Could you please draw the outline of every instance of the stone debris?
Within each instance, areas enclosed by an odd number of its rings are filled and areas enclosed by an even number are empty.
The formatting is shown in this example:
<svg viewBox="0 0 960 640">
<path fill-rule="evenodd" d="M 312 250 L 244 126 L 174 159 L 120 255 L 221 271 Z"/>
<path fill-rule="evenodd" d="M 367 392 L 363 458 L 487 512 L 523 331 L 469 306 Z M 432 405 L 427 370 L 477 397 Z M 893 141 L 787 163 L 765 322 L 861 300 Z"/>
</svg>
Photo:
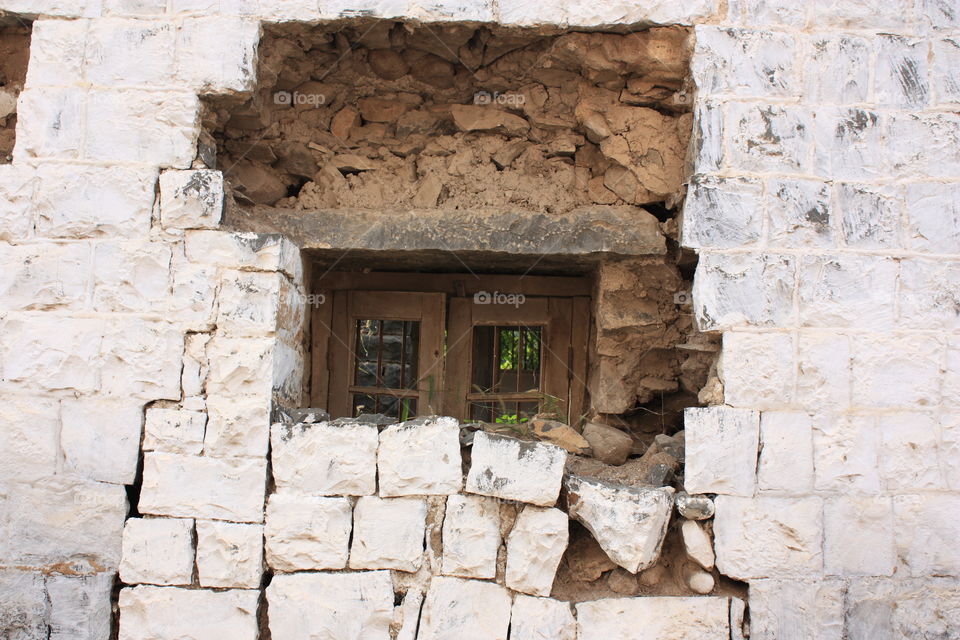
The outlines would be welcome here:
<svg viewBox="0 0 960 640">
<path fill-rule="evenodd" d="M 514 599 L 511 611 L 510 630 L 510 640 L 576 640 L 576 622 L 568 603 L 550 599 L 518 594 Z"/>
<path fill-rule="evenodd" d="M 625 570 L 625 569 L 618 567 L 610 573 L 607 579 L 607 584 L 612 591 L 624 596 L 635 596 L 639 593 L 638 576 Z"/>
<path fill-rule="evenodd" d="M 371 424 L 319 422 L 317 423 L 275 424 L 271 427 L 271 454 L 273 478 L 278 489 L 287 488 L 308 494 L 321 495 L 371 495 L 376 492 L 377 450 L 379 439 L 377 426 Z"/>
<path fill-rule="evenodd" d="M 279 492 L 270 496 L 267 507 L 265 534 L 266 559 L 269 566 L 276 571 L 288 572 L 304 570 L 341 569 L 347 567 L 348 549 L 352 527 L 352 512 L 349 500 L 343 497 L 325 497 Z"/>
<path fill-rule="evenodd" d="M 511 608 L 510 592 L 495 583 L 440 576 L 432 579 L 425 600 L 420 621 L 418 640 L 452 640 L 458 638 L 469 638 L 473 640 L 505 640 L 510 622 Z"/>
<path fill-rule="evenodd" d="M 558 421 L 534 417 L 528 423 L 529 427 L 540 440 L 559 446 L 569 453 L 576 454 L 585 454 L 589 452 L 590 444 L 583 436 L 570 426 Z"/>
<path fill-rule="evenodd" d="M 537 596 L 550 596 L 556 572 L 569 540 L 569 519 L 566 513 L 557 509 L 526 506 L 519 514 L 507 539 L 506 586 L 513 590 Z"/>
<path fill-rule="evenodd" d="M 715 579 L 711 574 L 704 571 L 697 570 L 689 571 L 686 582 L 690 589 L 697 593 L 705 595 L 713 591 L 715 584 Z"/>
<path fill-rule="evenodd" d="M 524 502 L 540 506 L 553 506 L 558 498 L 567 454 L 558 446 L 522 441 L 511 437 L 492 434 L 480 431 L 475 434 L 472 449 L 472 461 L 466 484 L 466 492 Z"/>
<path fill-rule="evenodd" d="M 713 569 L 715 560 L 711 539 L 703 527 L 693 520 L 687 520 L 682 523 L 681 528 L 682 538 L 687 555 L 703 568 L 709 571 Z"/>
<path fill-rule="evenodd" d="M 676 497 L 676 505 L 678 513 L 683 517 L 692 520 L 705 520 L 713 517 L 715 512 L 715 506 L 713 501 L 709 496 L 701 495 L 691 495 L 684 491 L 679 491 Z"/>
<path fill-rule="evenodd" d="M 605 463 L 612 465 L 622 465 L 627 459 L 633 448 L 633 440 L 630 436 L 619 429 L 599 423 L 591 422 L 584 427 L 583 436 L 590 445 L 593 457 Z"/>
<path fill-rule="evenodd" d="M 192 582 L 194 563 L 193 521 L 188 519 L 152 518 L 131 518 L 126 521 L 123 532 L 122 557 L 119 569 L 120 580 L 128 584 L 180 585 L 187 585 Z"/>
<path fill-rule="evenodd" d="M 680 638 L 687 640 L 724 640 L 729 638 L 729 600 L 724 597 L 701 598 L 697 597 L 636 597 L 598 600 L 580 603 L 575 606 L 577 621 L 577 640 L 642 640 Z"/>
<path fill-rule="evenodd" d="M 395 569 L 400 571 L 415 572 L 420 568 L 423 556 L 427 509 L 426 500 L 413 498 L 383 498 L 365 496 L 358 499 L 354 509 L 354 526 L 349 565 L 351 569 Z"/>
<path fill-rule="evenodd" d="M 593 537 L 587 534 L 581 534 L 573 537 L 569 545 L 564 561 L 569 565 L 571 572 L 582 580 L 589 582 L 599 579 L 603 573 L 614 569 L 618 566 L 606 554 Z"/>
<path fill-rule="evenodd" d="M 673 503 L 673 488 L 652 489 L 622 486 L 569 475 L 565 482 L 569 516 L 584 524 L 610 558 L 620 566 L 632 573 L 636 573 L 653 565 L 657 561 L 669 522 Z"/>
<path fill-rule="evenodd" d="M 415 495 L 445 495 L 458 493 L 463 486 L 459 437 L 460 430 L 458 421 L 452 418 L 422 418 L 386 427 L 381 433 L 377 453 L 377 468 L 379 476 L 379 493 L 381 497 L 389 497 Z"/>
<path fill-rule="evenodd" d="M 229 638 L 233 640 L 255 640 L 258 636 L 257 612 L 261 593 L 257 590 L 236 590 L 214 591 L 203 589 L 188 589 L 172 587 L 139 586 L 121 589 L 119 599 L 120 619 L 119 640 L 209 640 L 213 638 Z"/>
<path fill-rule="evenodd" d="M 499 506 L 495 499 L 479 496 L 452 495 L 447 498 L 442 531 L 442 574 L 470 578 L 491 579 L 496 577 L 497 567 L 497 556 L 501 543 Z"/>
<path fill-rule="evenodd" d="M 394 595 L 390 572 L 386 571 L 322 573 L 301 573 L 275 576 L 266 590 L 268 609 L 268 626 L 273 640 L 311 640 L 315 638 L 361 638 L 373 640 L 390 640 L 389 630 L 394 608 Z M 210 638 L 223 637 L 214 634 Z"/>
<path fill-rule="evenodd" d="M 197 542 L 196 549 L 196 564 L 199 582 L 202 587 L 259 589 L 263 577 L 264 547 L 264 529 L 263 525 L 243 524 L 214 521 L 196 521 Z"/>
</svg>

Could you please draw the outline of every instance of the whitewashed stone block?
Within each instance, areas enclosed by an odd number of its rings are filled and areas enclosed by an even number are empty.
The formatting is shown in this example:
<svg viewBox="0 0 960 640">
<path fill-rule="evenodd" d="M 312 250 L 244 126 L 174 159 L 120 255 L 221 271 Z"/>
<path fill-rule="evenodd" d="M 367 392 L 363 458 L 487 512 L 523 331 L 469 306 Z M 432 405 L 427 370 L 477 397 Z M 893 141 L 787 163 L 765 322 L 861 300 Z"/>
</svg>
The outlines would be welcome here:
<svg viewBox="0 0 960 640">
<path fill-rule="evenodd" d="M 92 393 L 98 388 L 100 381 L 96 365 L 99 359 L 105 326 L 101 320 L 76 318 L 65 324 L 61 318 L 44 315 L 27 318 L 9 317 L 2 321 L 0 335 L 4 379 L 15 387 L 19 385 L 34 392 L 38 389 L 51 391 L 60 390 L 70 390 L 82 393 Z"/>
<path fill-rule="evenodd" d="M 207 419 L 205 413 L 198 411 L 188 411 L 176 409 L 160 408 L 148 408 L 145 413 L 144 436 L 142 447 L 144 451 L 160 451 L 172 453 L 197 455 L 201 453 L 203 446 L 204 431 Z"/>
<path fill-rule="evenodd" d="M 693 173 L 698 174 L 719 171 L 724 159 L 723 129 L 724 125 L 722 101 L 710 99 L 697 100 L 694 106 L 694 118 L 690 152 L 692 160 Z"/>
<path fill-rule="evenodd" d="M 611 598 L 578 603 L 575 607 L 577 620 L 578 640 L 607 640 L 614 638 L 621 640 L 666 640 L 680 637 L 690 640 L 713 640 L 729 637 L 729 600 L 724 597 L 638 597 L 634 598 Z"/>
<path fill-rule="evenodd" d="M 853 356 L 852 361 L 853 395 L 859 405 L 874 407 L 903 407 L 909 409 L 920 407 L 934 407 L 939 402 L 938 383 L 942 358 L 946 345 L 939 336 L 922 334 L 864 334 L 853 337 Z"/>
<path fill-rule="evenodd" d="M 394 608 L 394 595 L 390 573 L 385 571 L 349 573 L 304 573 L 275 576 L 266 590 L 268 609 L 269 629 L 274 640 L 311 640 L 318 637 L 335 638 L 360 638 L 372 640 L 390 640 L 389 630 Z"/>
<path fill-rule="evenodd" d="M 828 574 L 841 576 L 862 575 L 891 575 L 895 569 L 893 505 L 889 497 L 843 496 L 826 501 L 824 508 L 824 567 Z"/>
<path fill-rule="evenodd" d="M 620 0 L 601 4 L 584 0 L 569 0 L 564 4 L 570 26 L 595 26 L 617 24 L 646 23 L 666 25 L 671 24 L 695 24 L 704 21 L 717 13 L 717 4 L 711 0 L 695 0 L 682 4 L 665 0 L 657 0 L 639 5 L 631 1 Z M 540 8 L 542 12 L 550 6 Z"/>
<path fill-rule="evenodd" d="M 881 187 L 857 184 L 841 184 L 836 187 L 835 209 L 841 216 L 840 221 L 843 239 L 846 246 L 865 249 L 895 249 L 900 247 L 901 209 L 902 194 L 899 188 L 887 186 Z"/>
<path fill-rule="evenodd" d="M 62 402 L 62 423 L 60 440 L 65 466 L 69 471 L 97 481 L 121 484 L 132 484 L 136 477 L 143 419 L 143 407 L 140 403 L 114 399 L 94 398 L 65 398 Z"/>
<path fill-rule="evenodd" d="M 876 179 L 888 170 L 885 154 L 876 152 L 883 145 L 882 119 L 879 113 L 858 108 L 834 108 L 824 107 L 817 110 L 813 129 L 814 147 L 814 172 L 825 179 L 844 180 Z"/>
<path fill-rule="evenodd" d="M 797 367 L 793 336 L 785 332 L 760 333 L 733 331 L 723 334 L 723 349 L 719 369 L 720 378 L 723 382 L 724 400 L 728 405 L 766 410 L 776 409 L 793 402 L 793 390 Z"/>
<path fill-rule="evenodd" d="M 465 21 L 488 22 L 496 21 L 493 5 L 489 0 L 482 0 L 475 2 L 465 3 L 452 0 L 441 0 L 437 2 L 429 2 L 422 0 L 412 0 L 407 9 L 408 14 L 411 18 L 425 22 L 436 21 Z"/>
<path fill-rule="evenodd" d="M 83 126 L 83 115 L 86 108 L 87 95 L 84 90 L 74 87 L 62 88 L 26 89 L 19 94 L 17 111 L 16 142 L 13 155 L 17 163 L 32 158 L 78 159 L 81 153 Z"/>
<path fill-rule="evenodd" d="M 194 563 L 193 520 L 160 518 L 132 518 L 127 520 L 123 532 L 123 553 L 119 571 L 121 580 L 127 584 L 188 585 L 192 582 Z"/>
<path fill-rule="evenodd" d="M 45 584 L 50 606 L 49 633 L 48 640 L 103 640 L 110 637 L 112 618 L 111 598 L 114 580 L 112 573 L 99 573 L 88 576 L 77 576 L 51 575 L 46 578 Z"/>
<path fill-rule="evenodd" d="M 931 253 L 956 253 L 956 247 L 960 245 L 960 183 L 933 183 L 921 182 L 911 184 L 906 187 L 906 213 L 910 247 L 917 251 Z"/>
<path fill-rule="evenodd" d="M 257 47 L 260 37 L 260 26 L 258 20 L 222 17 L 198 17 L 184 19 L 179 28 L 178 39 L 176 76 L 178 81 L 206 93 L 212 93 L 248 91 L 254 88 Z M 209 51 L 217 51 L 217 56 L 211 56 Z"/>
<path fill-rule="evenodd" d="M 265 457 L 268 451 L 271 396 L 264 391 L 259 393 L 243 394 L 238 396 L 231 393 L 216 392 L 207 395 L 206 400 L 208 419 L 204 434 L 204 450 L 209 455 L 219 457 Z"/>
<path fill-rule="evenodd" d="M 899 302 L 898 325 L 905 329 L 920 326 L 931 328 L 937 327 L 949 331 L 960 328 L 960 315 L 955 311 L 960 305 L 960 290 L 955 286 L 960 280 L 960 261 L 950 261 L 942 259 L 904 259 L 900 261 L 899 286 L 898 294 Z"/>
<path fill-rule="evenodd" d="M 841 29 L 852 28 L 874 30 L 903 29 L 907 18 L 912 16 L 914 3 L 910 0 L 853 0 L 842 5 L 838 5 L 828 0 L 814 0 L 808 4 L 808 24 L 826 29 L 833 28 Z"/>
<path fill-rule="evenodd" d="M 780 32 L 733 28 L 722 28 L 711 25 L 697 25 L 696 30 L 696 48 L 691 63 L 691 71 L 699 89 L 705 95 L 731 93 L 741 97 L 766 97 L 798 95 L 800 90 L 799 75 L 796 63 L 798 48 L 794 38 L 787 34 Z"/>
<path fill-rule="evenodd" d="M 358 424 L 332 424 L 327 422 L 294 425 L 274 424 L 271 428 L 271 453 L 273 477 L 278 489 L 290 489 L 313 495 L 370 495 L 376 492 L 376 472 L 378 433 L 377 426 Z"/>
<path fill-rule="evenodd" d="M 762 183 L 758 180 L 742 178 L 728 178 L 709 176 L 695 177 L 691 182 L 685 204 L 683 217 L 682 242 L 684 246 L 692 248 L 726 248 L 748 246 L 759 241 L 763 218 Z"/>
<path fill-rule="evenodd" d="M 36 174 L 31 167 L 4 164 L 0 166 L 0 239 L 8 242 L 26 239 L 33 234 L 34 222 L 34 200 L 37 183 Z"/>
<path fill-rule="evenodd" d="M 762 640 L 779 640 L 795 635 L 799 637 L 821 640 L 842 640 L 844 636 L 844 605 L 845 585 L 841 580 L 819 579 L 813 581 L 769 579 L 750 580 L 749 591 L 750 617 L 750 637 Z"/>
<path fill-rule="evenodd" d="M 458 421 L 452 418 L 415 420 L 389 426 L 380 433 L 377 454 L 377 465 L 379 476 L 379 492 L 382 497 L 413 495 L 440 495 L 458 493 L 463 486 Z"/>
<path fill-rule="evenodd" d="M 514 599 L 511 611 L 510 632 L 510 640 L 576 640 L 576 623 L 569 603 L 550 599 L 518 594 Z"/>
<path fill-rule="evenodd" d="M 37 245 L 5 246 L 0 252 L 0 263 L 2 270 L 0 277 L 0 293 L 6 310 L 50 310 L 59 308 L 80 310 L 85 308 L 91 263 L 91 246 L 86 243 L 56 244 L 45 243 Z"/>
<path fill-rule="evenodd" d="M 847 409 L 851 404 L 850 390 L 851 362 L 851 349 L 849 336 L 841 334 L 801 331 L 798 342 L 797 401 L 801 406 L 810 407 L 816 406 L 825 409 Z"/>
<path fill-rule="evenodd" d="M 521 441 L 517 439 L 479 431 L 475 435 L 472 450 L 472 461 L 466 484 L 466 492 L 529 503 L 541 506 L 553 506 L 558 498 L 567 453 L 559 447 L 547 444 Z"/>
<path fill-rule="evenodd" d="M 263 506 L 266 484 L 266 461 L 261 459 L 214 458 L 154 452 L 144 454 L 143 484 L 139 504 L 139 512 L 148 514 L 257 523 L 263 522 Z"/>
<path fill-rule="evenodd" d="M 167 228 L 180 228 L 184 229 L 205 228 L 213 229 L 218 227 L 222 218 L 224 194 L 222 173 L 218 171 L 205 170 L 168 170 L 160 174 L 160 215 L 162 225 Z"/>
<path fill-rule="evenodd" d="M 89 21 L 82 20 L 38 20 L 33 23 L 30 40 L 30 59 L 27 70 L 26 84 L 31 87 L 52 86 L 69 86 L 83 76 L 84 53 Z"/>
<path fill-rule="evenodd" d="M 25 571 L 13 569 L 1 569 L 0 574 L 0 604 L 3 608 L 4 615 L 0 620 L 0 632 L 4 637 L 31 640 L 44 640 L 47 636 L 50 611 L 46 599 L 43 575 L 37 572 Z"/>
<path fill-rule="evenodd" d="M 948 494 L 944 495 L 899 495 L 893 497 L 895 546 L 897 555 L 903 570 L 916 578 L 933 574 L 954 575 L 960 570 L 960 548 L 957 544 L 960 534 L 960 520 L 952 516 L 960 511 L 960 496 Z"/>
<path fill-rule="evenodd" d="M 912 411 L 908 413 L 894 413 L 877 416 L 877 424 L 880 435 L 880 464 L 882 484 L 886 490 L 895 493 L 942 489 L 946 488 L 939 465 L 932 462 L 937 460 L 938 446 L 937 421 L 933 416 Z"/>
<path fill-rule="evenodd" d="M 281 234 L 261 234 L 249 232 L 223 232 L 198 230 L 185 233 L 185 250 L 188 261 L 225 267 L 283 272 L 296 283 L 302 283 L 303 269 L 298 248 Z"/>
<path fill-rule="evenodd" d="M 805 256 L 800 262 L 799 297 L 800 320 L 803 326 L 844 328 L 849 327 L 884 330 L 892 328 L 893 323 L 896 265 L 892 260 L 880 256 L 858 255 L 837 255 L 833 256 Z"/>
<path fill-rule="evenodd" d="M 720 495 L 716 500 L 716 514 L 714 520 L 714 542 L 717 567 L 722 574 L 738 579 L 809 575 L 822 571 L 822 507 L 820 498 L 746 498 Z"/>
<path fill-rule="evenodd" d="M 931 70 L 933 89 L 935 97 L 933 101 L 937 104 L 955 104 L 960 101 L 960 39 L 954 37 L 934 41 L 932 45 L 933 51 L 933 64 Z"/>
<path fill-rule="evenodd" d="M 831 214 L 830 189 L 826 182 L 815 180 L 773 178 L 767 182 L 765 204 L 768 220 L 768 242 L 770 246 L 791 248 L 832 247 L 835 242 L 833 230 L 830 220 Z"/>
<path fill-rule="evenodd" d="M 165 322 L 126 316 L 107 321 L 100 345 L 102 365 L 100 371 L 101 391 L 107 395 L 146 400 L 180 400 L 180 365 L 170 366 L 170 363 L 179 363 L 183 353 L 184 337 L 181 330 Z"/>
<path fill-rule="evenodd" d="M 960 115 L 950 112 L 919 113 L 911 111 L 893 111 L 888 117 L 887 133 L 884 137 L 884 155 L 889 158 L 890 173 L 904 177 L 920 175 L 931 178 L 943 178 L 952 179 L 960 170 L 960 150 L 957 146 L 960 135 Z M 902 140 L 913 140 L 913 144 L 902 144 Z"/>
<path fill-rule="evenodd" d="M 152 88 L 170 86 L 175 57 L 169 54 L 174 50 L 176 42 L 176 30 L 174 24 L 170 22 L 107 18 L 92 21 L 87 33 L 84 65 L 87 81 L 96 86 L 140 86 Z"/>
<path fill-rule="evenodd" d="M 260 592 L 256 590 L 236 590 L 216 591 L 170 587 L 139 586 L 123 589 L 120 593 L 119 605 L 120 611 L 120 640 L 209 640 L 213 638 L 230 638 L 234 640 L 255 640 L 258 636 L 257 614 Z"/>
<path fill-rule="evenodd" d="M 0 406 L 0 479 L 5 482 L 19 481 L 29 483 L 52 475 L 56 472 L 59 452 L 60 406 L 56 399 L 48 397 L 5 394 L 4 401 Z"/>
<path fill-rule="evenodd" d="M 880 106 L 916 109 L 926 106 L 929 99 L 928 70 L 929 42 L 924 39 L 917 39 L 891 34 L 879 34 L 875 40 L 876 62 L 874 85 L 874 101 Z"/>
<path fill-rule="evenodd" d="M 416 572 L 422 563 L 427 510 L 426 500 L 411 498 L 380 498 L 372 496 L 363 496 L 357 500 L 354 511 L 353 537 L 349 565 L 350 569 L 393 569 L 409 572 Z"/>
<path fill-rule="evenodd" d="M 760 416 L 760 454 L 757 469 L 757 486 L 762 491 L 779 491 L 798 494 L 807 492 L 813 488 L 813 428 L 814 418 L 803 412 L 764 411 Z M 689 461 L 689 430 L 687 436 L 687 456 Z"/>
<path fill-rule="evenodd" d="M 210 265 L 191 264 L 180 254 L 173 255 L 172 270 L 171 296 L 167 303 L 168 317 L 174 318 L 179 325 L 192 332 L 211 332 L 215 327 L 215 307 L 217 288 L 219 281 L 217 269 Z M 197 333 L 188 333 L 187 340 L 191 339 Z M 188 393 L 187 387 L 184 392 Z"/>
<path fill-rule="evenodd" d="M 952 577 L 927 577 L 920 579 L 893 580 L 882 578 L 862 578 L 858 580 L 851 580 L 844 601 L 847 605 L 844 637 L 853 640 L 868 640 L 872 638 L 906 638 L 919 640 L 926 636 L 951 637 L 960 624 L 960 581 Z"/>
<path fill-rule="evenodd" d="M 506 638 L 510 620 L 511 599 L 508 591 L 495 583 L 461 579 L 452 577 L 436 576 L 431 581 L 421 616 L 418 640 L 435 640 L 459 638 L 470 638 L 474 640 L 502 640 Z"/>
<path fill-rule="evenodd" d="M 795 278 L 795 260 L 792 256 L 765 254 L 727 254 L 721 255 L 705 252 L 700 255 L 693 286 L 694 311 L 698 326 L 702 331 L 722 329 L 746 325 L 759 326 L 783 326 L 789 324 L 793 315 L 793 293 Z"/>
<path fill-rule="evenodd" d="M 666 532 L 673 506 L 673 489 L 669 487 L 655 488 L 628 487 L 570 475 L 565 480 L 569 516 L 584 524 L 611 560 L 631 573 L 635 573 L 656 564 Z"/>
<path fill-rule="evenodd" d="M 879 464 L 879 431 L 876 424 L 876 416 L 868 415 L 831 417 L 814 425 L 814 448 L 815 488 L 821 490 L 866 493 L 878 493 L 880 489 Z"/>
<path fill-rule="evenodd" d="M 273 570 L 288 572 L 304 570 L 341 569 L 346 568 L 352 523 L 351 504 L 346 498 L 334 498 L 279 492 L 270 496 L 267 507 L 265 533 L 267 562 Z"/>
<path fill-rule="evenodd" d="M 754 494 L 756 464 L 759 441 L 760 413 L 752 410 L 718 406 L 702 408 L 687 408 L 684 412 L 686 464 L 684 475 L 684 488 L 690 493 L 718 493 L 749 496 Z"/>
<path fill-rule="evenodd" d="M 499 505 L 493 498 L 455 494 L 448 497 L 442 529 L 442 574 L 472 578 L 491 579 L 496 577 L 497 555 L 501 542 Z"/>
<path fill-rule="evenodd" d="M 170 284 L 171 248 L 164 244 L 139 241 L 115 243 L 107 241 L 96 244 L 93 255 L 93 307 L 98 312 L 124 312 L 143 313 L 162 308 L 170 296 Z"/>
<path fill-rule="evenodd" d="M 960 466 L 952 463 L 960 457 L 960 414 L 950 413 L 941 416 L 940 423 L 941 442 L 939 451 L 940 466 L 943 472 L 947 488 L 954 492 L 960 490 Z"/>
<path fill-rule="evenodd" d="M 813 104 L 850 104 L 866 102 L 868 97 L 871 50 L 868 39 L 845 34 L 818 34 L 811 42 L 804 62 L 805 72 L 804 97 Z"/>
<path fill-rule="evenodd" d="M 814 137 L 812 132 L 813 114 L 804 108 L 790 105 L 760 105 L 752 103 L 729 103 L 728 108 L 728 117 L 725 133 L 729 146 L 728 163 L 733 168 L 744 171 L 796 173 L 808 172 L 808 157 Z"/>
<path fill-rule="evenodd" d="M 236 337 L 276 335 L 290 342 L 299 340 L 305 306 L 301 301 L 303 297 L 283 274 L 229 270 L 222 273 L 218 299 L 217 332 L 222 335 Z"/>
<path fill-rule="evenodd" d="M 705 569 L 709 571 L 713 569 L 715 561 L 715 556 L 710 537 L 697 521 L 690 520 L 685 520 L 681 526 L 681 534 L 685 550 L 688 556 Z"/>
<path fill-rule="evenodd" d="M 507 540 L 507 553 L 505 583 L 512 590 L 538 596 L 549 596 L 552 589 L 554 578 L 561 559 L 566 550 L 569 539 L 569 519 L 566 513 L 558 509 L 527 506 L 519 514 Z"/>
<path fill-rule="evenodd" d="M 264 529 L 263 525 L 242 524 L 214 521 L 196 521 L 197 538 L 196 561 L 199 582 L 202 587 L 258 589 L 263 576 Z"/>
</svg>

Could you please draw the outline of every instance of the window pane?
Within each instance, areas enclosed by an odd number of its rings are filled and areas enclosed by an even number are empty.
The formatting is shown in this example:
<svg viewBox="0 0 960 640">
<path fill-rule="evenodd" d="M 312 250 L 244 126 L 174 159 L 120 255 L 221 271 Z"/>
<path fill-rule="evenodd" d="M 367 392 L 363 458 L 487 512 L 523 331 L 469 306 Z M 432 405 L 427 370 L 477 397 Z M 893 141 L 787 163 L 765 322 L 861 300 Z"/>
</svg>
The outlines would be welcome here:
<svg viewBox="0 0 960 640">
<path fill-rule="evenodd" d="M 529 402 L 507 401 L 484 401 L 471 403 L 470 419 L 485 422 L 505 424 L 521 424 L 526 422 L 534 416 L 539 410 L 539 405 L 537 401 Z"/>
<path fill-rule="evenodd" d="M 475 326 L 473 334 L 473 354 L 472 391 L 486 393 L 501 393 L 539 391 L 541 382 L 542 338 L 542 327 L 510 326 Z"/>
<path fill-rule="evenodd" d="M 352 382 L 357 386 L 380 387 L 398 389 L 416 389 L 419 348 L 419 321 L 363 319 L 357 321 L 357 339 L 355 347 L 355 368 Z"/>
<path fill-rule="evenodd" d="M 358 416 L 363 413 L 378 413 L 393 417 L 401 421 L 413 418 L 417 415 L 417 400 L 413 398 L 400 398 L 387 394 L 370 395 L 366 394 L 352 394 L 353 417 Z"/>
</svg>

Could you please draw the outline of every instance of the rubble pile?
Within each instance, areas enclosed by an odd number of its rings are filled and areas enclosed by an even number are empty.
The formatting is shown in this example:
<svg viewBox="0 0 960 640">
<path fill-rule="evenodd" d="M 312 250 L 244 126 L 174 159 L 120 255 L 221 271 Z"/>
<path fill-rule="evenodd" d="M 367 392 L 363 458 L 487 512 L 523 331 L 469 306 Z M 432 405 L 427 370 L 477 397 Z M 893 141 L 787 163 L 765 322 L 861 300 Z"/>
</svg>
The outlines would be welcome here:
<svg viewBox="0 0 960 640">
<path fill-rule="evenodd" d="M 5 25 L 0 21 L 0 164 L 10 162 L 15 140 L 17 101 L 20 92 L 23 88 L 26 76 L 30 48 L 31 28 L 21 23 Z"/>
</svg>

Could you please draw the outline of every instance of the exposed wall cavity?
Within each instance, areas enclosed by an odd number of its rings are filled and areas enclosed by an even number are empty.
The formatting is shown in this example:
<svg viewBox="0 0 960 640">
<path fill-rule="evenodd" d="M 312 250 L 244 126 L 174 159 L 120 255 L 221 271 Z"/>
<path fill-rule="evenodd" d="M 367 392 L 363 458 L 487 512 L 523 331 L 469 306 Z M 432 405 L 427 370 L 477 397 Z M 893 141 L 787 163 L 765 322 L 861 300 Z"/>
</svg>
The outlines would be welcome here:
<svg viewBox="0 0 960 640">
<path fill-rule="evenodd" d="M 31 28 L 28 23 L 17 21 L 4 22 L 0 19 L 0 163 L 10 163 L 15 140 L 17 99 L 25 81 L 29 56 Z"/>
</svg>

